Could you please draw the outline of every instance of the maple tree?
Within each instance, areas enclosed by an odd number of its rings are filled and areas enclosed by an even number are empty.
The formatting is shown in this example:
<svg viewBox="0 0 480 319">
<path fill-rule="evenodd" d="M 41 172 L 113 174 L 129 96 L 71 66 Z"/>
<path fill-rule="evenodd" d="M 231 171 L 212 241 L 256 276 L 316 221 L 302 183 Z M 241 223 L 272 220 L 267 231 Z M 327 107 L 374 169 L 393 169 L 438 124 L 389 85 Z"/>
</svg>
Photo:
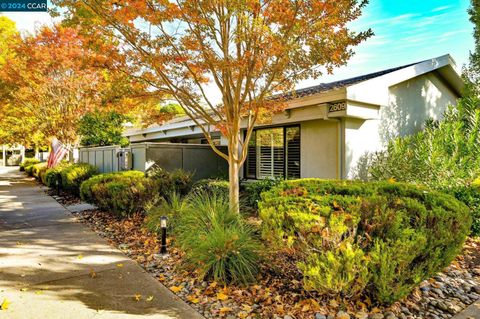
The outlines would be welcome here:
<svg viewBox="0 0 480 319">
<path fill-rule="evenodd" d="M 87 37 L 81 35 L 76 28 L 57 25 L 51 27 L 43 26 L 35 35 L 29 35 L 11 44 L 9 48 L 14 54 L 6 58 L 5 63 L 0 69 L 0 81 L 4 89 L 1 96 L 3 114 L 6 118 L 2 125 L 8 128 L 5 139 L 25 144 L 38 143 L 46 144 L 53 136 L 68 144 L 75 144 L 78 140 L 78 127 L 80 119 L 89 112 L 97 110 L 107 111 L 114 110 L 121 114 L 133 113 L 147 116 L 151 120 L 162 114 L 158 110 L 158 101 L 151 99 L 145 89 L 145 84 L 120 71 L 119 65 L 125 62 L 119 54 L 115 42 L 106 37 L 97 36 Z"/>
<path fill-rule="evenodd" d="M 351 47 L 357 45 L 371 35 L 371 31 L 354 32 L 349 29 L 348 23 L 358 18 L 368 0 L 248 0 L 242 1 L 210 0 L 206 1 L 190 0 L 167 1 L 163 0 L 54 0 L 54 4 L 63 7 L 64 18 L 85 27 L 86 31 L 99 30 L 104 34 L 116 35 L 121 41 L 122 51 L 130 62 L 129 72 L 149 83 L 151 92 L 163 96 L 167 95 L 175 99 L 201 130 L 215 152 L 229 162 L 230 202 L 232 207 L 238 207 L 239 189 L 239 171 L 246 158 L 247 146 L 255 124 L 259 121 L 268 120 L 273 112 L 281 110 L 285 106 L 281 99 L 273 99 L 274 94 L 291 91 L 299 80 L 316 77 L 346 63 L 353 53 Z M 228 139 L 228 154 L 224 154 L 214 144 L 211 137 L 213 129 L 219 130 Z M 220 101 L 215 100 L 212 90 L 219 92 Z M 245 130 L 245 138 L 240 137 Z"/>
</svg>

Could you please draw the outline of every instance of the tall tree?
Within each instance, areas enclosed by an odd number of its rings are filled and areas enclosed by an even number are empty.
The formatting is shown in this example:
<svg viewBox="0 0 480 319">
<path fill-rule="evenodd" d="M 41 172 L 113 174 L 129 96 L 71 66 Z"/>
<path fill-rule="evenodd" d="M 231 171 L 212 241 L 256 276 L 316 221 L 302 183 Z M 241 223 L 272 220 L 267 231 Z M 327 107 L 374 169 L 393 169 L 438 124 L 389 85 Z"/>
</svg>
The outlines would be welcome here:
<svg viewBox="0 0 480 319">
<path fill-rule="evenodd" d="M 118 65 L 125 63 L 118 51 L 116 44 L 105 37 L 84 37 L 73 28 L 56 25 L 52 28 L 43 26 L 36 34 L 27 36 L 8 47 L 14 54 L 7 58 L 5 63 L 0 69 L 0 80 L 5 88 L 2 98 L 3 104 L 3 113 L 8 115 L 9 133 L 10 139 L 28 144 L 32 139 L 42 137 L 46 140 L 55 137 L 65 143 L 73 144 L 77 142 L 78 134 L 78 124 L 83 115 L 96 109 L 116 111 L 123 114 L 138 111 L 150 112 L 149 117 L 155 118 L 151 110 L 156 107 L 155 101 L 138 100 L 139 96 L 149 98 L 145 83 L 138 81 L 131 76 L 119 71 Z"/>
<path fill-rule="evenodd" d="M 371 30 L 358 33 L 350 31 L 347 24 L 360 16 L 368 0 L 233 0 L 178 0 L 174 1 L 154 0 L 54 0 L 55 4 L 66 8 L 65 17 L 87 26 L 89 30 L 93 29 L 120 37 L 123 51 L 130 62 L 129 72 L 146 81 L 158 96 L 170 96 L 180 104 L 188 116 L 200 127 L 213 150 L 229 163 L 230 197 L 231 206 L 238 209 L 239 189 L 239 170 L 246 158 L 249 141 L 255 124 L 262 119 L 268 119 L 271 114 L 285 105 L 278 99 L 272 99 L 272 95 L 292 90 L 296 82 L 311 77 L 316 77 L 346 63 L 353 53 L 350 47 L 357 45 L 371 35 Z M 214 144 L 211 137 L 212 128 L 219 129 L 228 141 L 228 154 L 222 153 Z M 210 93 L 212 89 L 220 93 L 220 101 L 216 101 Z M 241 131 L 245 129 L 245 139 L 241 139 Z"/>
</svg>

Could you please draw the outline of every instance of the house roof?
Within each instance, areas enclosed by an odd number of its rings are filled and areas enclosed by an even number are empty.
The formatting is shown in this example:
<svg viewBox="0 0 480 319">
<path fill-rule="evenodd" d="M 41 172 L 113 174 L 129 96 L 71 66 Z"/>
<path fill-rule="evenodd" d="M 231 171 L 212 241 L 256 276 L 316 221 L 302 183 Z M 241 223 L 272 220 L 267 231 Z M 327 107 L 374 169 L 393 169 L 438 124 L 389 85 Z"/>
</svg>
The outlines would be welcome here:
<svg viewBox="0 0 480 319">
<path fill-rule="evenodd" d="M 430 72 L 436 72 L 449 83 L 449 86 L 460 95 L 464 84 L 456 69 L 455 63 L 449 54 L 443 56 L 431 59 L 379 71 L 372 73 L 338 81 L 327 83 L 322 83 L 311 87 L 299 89 L 285 96 L 289 100 L 294 100 L 300 98 L 307 97 L 341 89 L 345 89 L 347 93 L 344 98 L 375 105 L 383 105 L 388 98 L 388 87 L 421 75 Z M 123 134 L 126 136 L 130 136 L 182 128 L 196 125 L 188 116 L 182 116 L 171 120 L 161 125 L 156 124 L 144 129 L 133 128 L 128 130 Z M 375 90 L 370 89 L 374 86 Z M 386 90 L 382 91 L 383 86 Z"/>
<path fill-rule="evenodd" d="M 421 62 L 416 63 L 412 63 L 407 65 L 388 69 L 364 75 L 358 76 L 351 78 L 341 80 L 327 83 L 323 83 L 313 86 L 296 90 L 292 93 L 293 97 L 302 97 L 320 93 L 349 86 L 368 80 L 378 77 L 412 66 Z"/>
</svg>

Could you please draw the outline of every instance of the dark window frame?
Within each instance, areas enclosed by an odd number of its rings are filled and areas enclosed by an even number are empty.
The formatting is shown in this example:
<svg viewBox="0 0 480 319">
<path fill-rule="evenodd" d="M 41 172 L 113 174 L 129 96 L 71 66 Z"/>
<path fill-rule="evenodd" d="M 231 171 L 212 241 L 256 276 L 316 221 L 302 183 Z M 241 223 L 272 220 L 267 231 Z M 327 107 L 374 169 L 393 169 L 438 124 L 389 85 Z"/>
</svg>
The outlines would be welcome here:
<svg viewBox="0 0 480 319">
<path fill-rule="evenodd" d="M 287 128 L 298 128 L 299 132 L 300 139 L 299 162 L 298 170 L 301 175 L 301 156 L 301 126 L 298 122 L 297 124 L 283 125 L 270 126 L 266 127 L 254 128 L 253 131 L 252 138 L 257 136 L 257 131 L 267 129 L 283 128 L 283 151 L 284 149 L 283 178 L 288 179 L 287 173 L 288 157 L 287 159 L 288 154 L 287 147 Z M 249 174 L 248 169 L 248 151 L 247 153 L 247 157 L 244 163 L 243 167 L 244 179 L 252 179 L 251 174 Z M 257 170 L 259 163 L 255 158 L 255 176 L 253 179 L 259 180 Z M 246 137 L 246 130 L 244 130 L 243 136 L 244 141 Z M 256 144 L 255 140 L 255 156 L 257 155 Z M 247 143 L 246 147 L 249 147 Z"/>
</svg>

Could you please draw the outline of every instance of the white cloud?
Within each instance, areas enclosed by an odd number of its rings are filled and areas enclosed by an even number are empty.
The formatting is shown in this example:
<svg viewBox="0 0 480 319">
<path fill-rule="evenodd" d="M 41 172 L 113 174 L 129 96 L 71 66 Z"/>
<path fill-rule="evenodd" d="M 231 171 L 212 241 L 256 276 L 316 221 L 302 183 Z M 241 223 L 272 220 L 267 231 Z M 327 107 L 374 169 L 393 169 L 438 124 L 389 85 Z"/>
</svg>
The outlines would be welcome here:
<svg viewBox="0 0 480 319">
<path fill-rule="evenodd" d="M 435 12 L 444 11 L 453 7 L 451 5 L 447 5 L 445 6 L 441 6 L 437 7 L 432 10 L 431 11 L 431 12 Z"/>
</svg>

